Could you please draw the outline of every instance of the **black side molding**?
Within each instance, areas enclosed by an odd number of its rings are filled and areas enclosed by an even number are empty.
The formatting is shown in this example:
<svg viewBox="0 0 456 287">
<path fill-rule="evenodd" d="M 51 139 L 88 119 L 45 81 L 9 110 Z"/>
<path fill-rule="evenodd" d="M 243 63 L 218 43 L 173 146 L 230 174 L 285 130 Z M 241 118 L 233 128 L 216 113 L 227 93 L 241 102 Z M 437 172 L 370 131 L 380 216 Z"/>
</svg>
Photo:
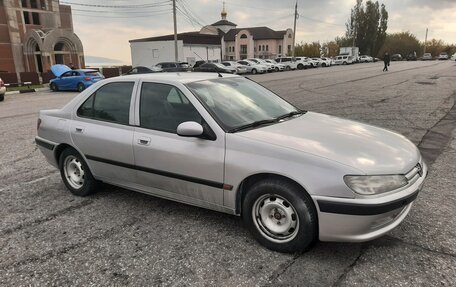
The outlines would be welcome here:
<svg viewBox="0 0 456 287">
<path fill-rule="evenodd" d="M 138 166 L 126 163 L 119 162 L 93 156 L 89 155 L 84 156 L 89 160 L 96 161 L 108 164 L 122 167 L 132 169 L 149 173 L 163 176 L 177 179 L 195 183 L 213 187 L 223 189 L 225 184 L 216 182 L 204 179 L 178 174 L 173 173 L 165 171 Z"/>
<path fill-rule="evenodd" d="M 55 145 L 48 143 L 39 139 L 35 139 L 35 143 L 40 146 L 50 150 L 52 151 L 53 149 L 54 151 Z"/>
<path fill-rule="evenodd" d="M 404 207 L 415 200 L 418 195 L 419 189 L 412 194 L 408 196 L 391 202 L 379 204 L 362 204 L 346 203 L 336 202 L 321 200 L 317 200 L 319 207 L 321 212 L 341 214 L 350 215 L 376 215 L 386 213 L 390 211 Z"/>
</svg>

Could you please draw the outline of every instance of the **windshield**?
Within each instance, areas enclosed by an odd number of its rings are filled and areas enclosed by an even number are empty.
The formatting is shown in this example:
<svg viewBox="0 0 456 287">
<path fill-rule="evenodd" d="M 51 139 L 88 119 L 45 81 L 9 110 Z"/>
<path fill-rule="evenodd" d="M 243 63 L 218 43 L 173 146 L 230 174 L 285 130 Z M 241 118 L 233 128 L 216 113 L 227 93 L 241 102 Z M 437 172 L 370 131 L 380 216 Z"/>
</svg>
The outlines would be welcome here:
<svg viewBox="0 0 456 287">
<path fill-rule="evenodd" d="M 224 69 L 227 67 L 223 65 L 218 63 L 213 63 L 214 65 L 220 68 Z"/>
<path fill-rule="evenodd" d="M 229 131 L 255 122 L 274 119 L 287 114 L 298 111 L 298 109 L 270 91 L 258 84 L 250 80 L 241 77 L 237 78 L 229 78 L 199 81 L 187 84 L 187 86 L 190 90 L 200 101 L 210 113 L 214 116 L 217 121 L 225 130 Z"/>
</svg>

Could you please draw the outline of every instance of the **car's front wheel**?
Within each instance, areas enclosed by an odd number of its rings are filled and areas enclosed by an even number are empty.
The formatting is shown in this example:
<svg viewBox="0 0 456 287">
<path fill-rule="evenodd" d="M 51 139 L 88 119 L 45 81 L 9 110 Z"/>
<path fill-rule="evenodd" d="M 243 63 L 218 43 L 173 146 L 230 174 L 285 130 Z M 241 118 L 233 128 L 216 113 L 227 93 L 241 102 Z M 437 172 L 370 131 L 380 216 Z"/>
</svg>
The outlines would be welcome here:
<svg viewBox="0 0 456 287">
<path fill-rule="evenodd" d="M 253 75 L 257 74 L 257 70 L 256 69 L 252 69 L 251 72 Z"/>
<path fill-rule="evenodd" d="M 55 92 L 59 90 L 57 85 L 55 83 L 51 83 L 50 85 L 50 89 Z"/>
<path fill-rule="evenodd" d="M 94 178 L 88 166 L 84 160 L 79 153 L 75 150 L 71 148 L 67 148 L 61 153 L 59 160 L 59 166 L 62 179 L 65 185 L 70 191 L 73 194 L 79 196 L 86 196 L 95 192 L 98 182 Z"/>
<path fill-rule="evenodd" d="M 292 182 L 273 179 L 269 179 L 257 183 L 252 186 L 246 195 L 243 202 L 243 221 L 257 241 L 271 250 L 290 253 L 295 252 L 304 251 L 310 247 L 317 237 L 317 220 L 316 211 L 312 201 L 307 193 L 301 188 Z"/>
</svg>

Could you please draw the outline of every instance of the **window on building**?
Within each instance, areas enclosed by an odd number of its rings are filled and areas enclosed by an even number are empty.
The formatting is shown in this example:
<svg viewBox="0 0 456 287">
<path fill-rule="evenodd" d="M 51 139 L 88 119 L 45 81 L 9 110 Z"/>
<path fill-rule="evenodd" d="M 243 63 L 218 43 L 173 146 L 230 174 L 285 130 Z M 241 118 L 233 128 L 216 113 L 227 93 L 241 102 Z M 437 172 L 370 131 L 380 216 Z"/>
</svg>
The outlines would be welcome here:
<svg viewBox="0 0 456 287">
<path fill-rule="evenodd" d="M 288 38 L 292 38 L 292 35 L 290 34 L 288 34 Z"/>
<path fill-rule="evenodd" d="M 23 13 L 24 19 L 24 23 L 26 24 L 30 24 L 29 12 L 24 11 Z"/>
<path fill-rule="evenodd" d="M 266 45 L 266 51 L 270 50 L 268 49 L 268 45 Z"/>
<path fill-rule="evenodd" d="M 278 47 L 278 53 L 281 54 L 282 52 L 282 47 L 280 44 Z"/>
<path fill-rule="evenodd" d="M 291 52 L 291 45 L 288 45 L 287 48 L 288 54 L 292 53 Z"/>
<path fill-rule="evenodd" d="M 36 9 L 38 8 L 38 5 L 37 0 L 30 0 L 30 4 L 31 8 Z"/>
<path fill-rule="evenodd" d="M 27 8 L 28 6 L 27 0 L 22 0 L 21 3 L 23 8 Z"/>
<path fill-rule="evenodd" d="M 265 51 L 265 45 L 262 45 L 262 50 Z"/>
<path fill-rule="evenodd" d="M 116 83 L 110 83 L 100 88 L 85 101 L 80 107 L 77 112 L 77 116 L 127 125 L 129 124 L 129 116 L 131 97 L 134 84 L 133 82 L 120 82 Z"/>
<path fill-rule="evenodd" d="M 258 50 L 261 51 L 261 45 L 259 45 Z"/>
<path fill-rule="evenodd" d="M 33 24 L 36 25 L 40 25 L 40 18 L 39 13 L 33 12 L 32 15 Z"/>
<path fill-rule="evenodd" d="M 247 45 L 242 45 L 241 44 L 240 49 L 241 54 L 247 54 Z"/>
<path fill-rule="evenodd" d="M 153 58 L 159 58 L 159 49 L 152 49 L 152 54 Z"/>
<path fill-rule="evenodd" d="M 242 39 L 247 38 L 247 35 L 245 34 L 243 34 L 239 37 Z"/>
</svg>

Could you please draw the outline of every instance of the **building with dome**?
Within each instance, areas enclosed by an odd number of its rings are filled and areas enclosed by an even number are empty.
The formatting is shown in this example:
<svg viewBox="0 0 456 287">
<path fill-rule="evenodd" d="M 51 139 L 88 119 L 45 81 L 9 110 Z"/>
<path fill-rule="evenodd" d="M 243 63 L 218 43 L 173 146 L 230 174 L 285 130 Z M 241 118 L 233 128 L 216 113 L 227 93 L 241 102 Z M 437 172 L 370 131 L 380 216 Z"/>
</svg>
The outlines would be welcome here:
<svg viewBox="0 0 456 287">
<path fill-rule="evenodd" d="M 265 26 L 257 27 L 237 28 L 237 24 L 227 20 L 227 13 L 223 4 L 220 20 L 210 25 L 203 27 L 200 31 L 181 33 L 177 34 L 178 40 L 178 51 L 179 61 L 183 62 L 187 62 L 191 65 L 199 60 L 218 62 L 225 60 L 239 60 L 249 58 L 275 58 L 282 55 L 290 55 L 293 41 L 293 30 L 289 29 L 277 31 Z M 130 40 L 132 60 L 133 66 L 143 65 L 152 66 L 160 62 L 174 61 L 174 34 L 169 35 L 132 40 Z"/>
</svg>

